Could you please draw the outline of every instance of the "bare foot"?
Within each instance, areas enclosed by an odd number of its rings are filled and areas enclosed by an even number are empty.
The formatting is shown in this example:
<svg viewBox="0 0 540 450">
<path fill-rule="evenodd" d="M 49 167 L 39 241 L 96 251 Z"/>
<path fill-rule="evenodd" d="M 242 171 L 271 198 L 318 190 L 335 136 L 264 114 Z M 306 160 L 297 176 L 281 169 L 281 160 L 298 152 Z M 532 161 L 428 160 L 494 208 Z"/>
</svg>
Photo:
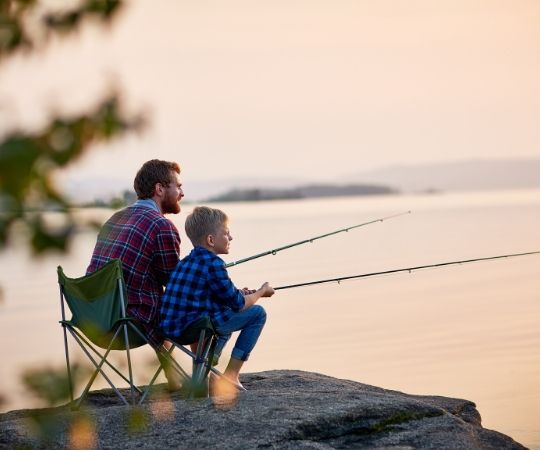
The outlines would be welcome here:
<svg viewBox="0 0 540 450">
<path fill-rule="evenodd" d="M 226 410 L 232 408 L 236 402 L 238 395 L 238 388 L 229 380 L 212 374 L 210 378 L 210 395 L 216 408 Z"/>
</svg>

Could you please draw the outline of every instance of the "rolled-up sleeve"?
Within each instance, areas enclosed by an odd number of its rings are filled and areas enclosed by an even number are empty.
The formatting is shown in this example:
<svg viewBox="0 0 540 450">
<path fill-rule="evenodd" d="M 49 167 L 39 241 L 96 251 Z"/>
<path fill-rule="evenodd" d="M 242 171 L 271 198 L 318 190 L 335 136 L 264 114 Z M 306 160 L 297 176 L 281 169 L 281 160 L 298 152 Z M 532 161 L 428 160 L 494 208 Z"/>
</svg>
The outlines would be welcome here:
<svg viewBox="0 0 540 450">
<path fill-rule="evenodd" d="M 214 301 L 218 303 L 224 304 L 236 312 L 237 312 L 243 309 L 245 305 L 245 301 L 243 293 L 235 287 L 232 281 L 229 277 L 223 261 L 219 259 L 215 259 L 208 269 L 209 273 L 209 287 Z"/>
</svg>

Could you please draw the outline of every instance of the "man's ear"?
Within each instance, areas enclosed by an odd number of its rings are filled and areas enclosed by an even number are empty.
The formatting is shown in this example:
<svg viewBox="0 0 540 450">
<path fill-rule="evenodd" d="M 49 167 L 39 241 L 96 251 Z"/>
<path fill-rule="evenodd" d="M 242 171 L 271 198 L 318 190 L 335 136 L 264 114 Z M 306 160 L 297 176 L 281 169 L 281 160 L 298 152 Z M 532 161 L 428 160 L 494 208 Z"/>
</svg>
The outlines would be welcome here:
<svg viewBox="0 0 540 450">
<path fill-rule="evenodd" d="M 162 196 L 164 192 L 164 186 L 160 183 L 159 182 L 155 184 L 154 189 L 155 194 L 159 196 Z"/>
</svg>

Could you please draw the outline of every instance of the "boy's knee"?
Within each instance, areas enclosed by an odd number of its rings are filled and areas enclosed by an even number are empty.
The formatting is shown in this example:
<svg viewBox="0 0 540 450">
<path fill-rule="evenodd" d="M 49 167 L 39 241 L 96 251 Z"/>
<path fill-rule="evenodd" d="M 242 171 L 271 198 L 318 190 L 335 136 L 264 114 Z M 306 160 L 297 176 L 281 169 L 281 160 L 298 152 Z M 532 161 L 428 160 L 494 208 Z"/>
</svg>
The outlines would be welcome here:
<svg viewBox="0 0 540 450">
<path fill-rule="evenodd" d="M 252 306 L 252 307 L 254 315 L 260 323 L 264 324 L 266 321 L 266 317 L 267 315 L 265 310 L 262 306 L 258 305 L 257 305 Z"/>
</svg>

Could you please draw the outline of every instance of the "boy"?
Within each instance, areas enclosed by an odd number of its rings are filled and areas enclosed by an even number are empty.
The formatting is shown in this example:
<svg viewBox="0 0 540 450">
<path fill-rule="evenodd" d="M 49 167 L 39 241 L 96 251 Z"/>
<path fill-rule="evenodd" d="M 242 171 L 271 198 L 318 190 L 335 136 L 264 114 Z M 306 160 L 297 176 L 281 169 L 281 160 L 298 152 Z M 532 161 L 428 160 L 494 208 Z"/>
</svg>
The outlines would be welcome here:
<svg viewBox="0 0 540 450">
<path fill-rule="evenodd" d="M 237 289 L 229 278 L 224 261 L 216 255 L 229 254 L 229 248 L 232 237 L 228 228 L 228 217 L 220 210 L 207 207 L 196 207 L 186 219 L 185 230 L 194 247 L 190 254 L 179 262 L 171 275 L 162 300 L 160 326 L 165 336 L 179 337 L 188 325 L 203 316 L 209 316 L 219 336 L 216 346 L 216 355 L 219 356 L 224 346 L 234 331 L 241 331 L 232 352 L 231 358 L 224 374 L 230 380 L 239 384 L 239 372 L 253 349 L 264 326 L 266 319 L 265 309 L 255 303 L 262 297 L 271 297 L 274 293 L 273 288 L 266 282 L 256 291 L 245 288 L 241 290 Z"/>
</svg>

